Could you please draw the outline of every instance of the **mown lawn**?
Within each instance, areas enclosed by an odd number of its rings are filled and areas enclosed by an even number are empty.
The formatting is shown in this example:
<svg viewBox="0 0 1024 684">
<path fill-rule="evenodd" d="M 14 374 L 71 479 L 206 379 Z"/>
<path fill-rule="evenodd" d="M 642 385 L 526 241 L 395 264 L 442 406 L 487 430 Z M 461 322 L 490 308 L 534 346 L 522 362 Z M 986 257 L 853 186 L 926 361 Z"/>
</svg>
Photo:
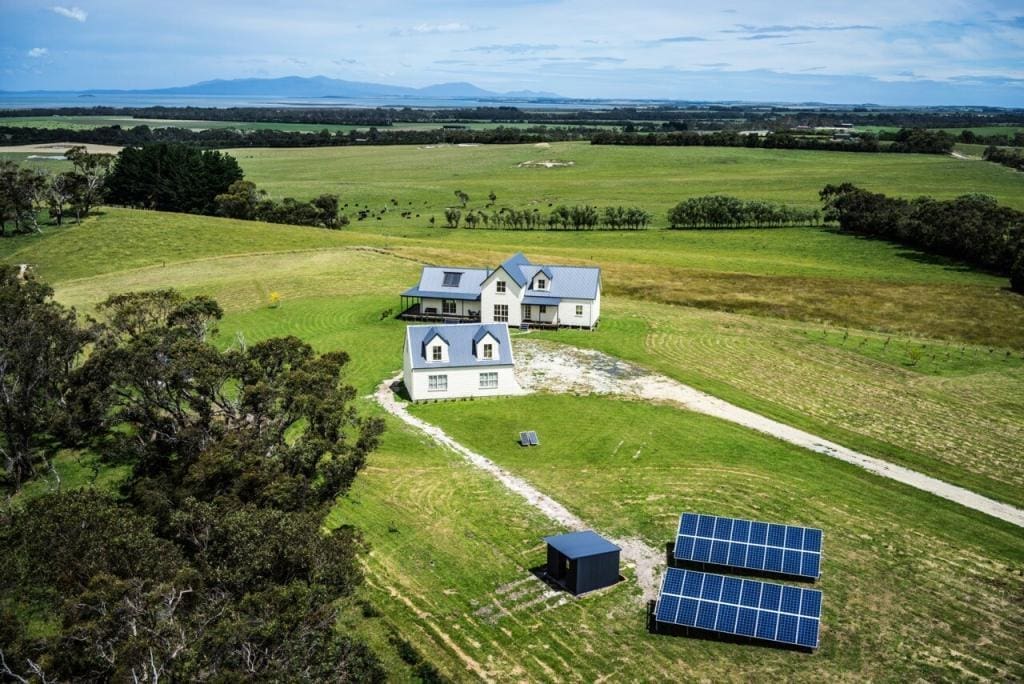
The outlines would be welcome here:
<svg viewBox="0 0 1024 684">
<path fill-rule="evenodd" d="M 459 635 L 468 653 L 521 664 L 526 679 L 541 676 L 545 665 L 558 670 L 561 657 L 572 663 L 575 676 L 587 682 L 609 673 L 613 679 L 739 679 L 775 677 L 808 681 L 839 678 L 896 680 L 958 678 L 1017 678 L 1024 669 L 1016 639 L 1023 622 L 1016 599 L 1024 588 L 1020 569 L 1024 554 L 1018 530 L 861 471 L 720 421 L 672 408 L 607 398 L 540 395 L 520 398 L 417 405 L 411 410 L 562 502 L 598 530 L 613 535 L 640 536 L 657 548 L 672 539 L 680 511 L 691 510 L 820 526 L 825 530 L 822 588 L 825 608 L 821 651 L 812 656 L 752 647 L 646 635 L 637 607 L 635 585 L 621 586 L 602 596 L 531 614 L 499 596 L 498 588 L 525 576 L 525 569 L 543 560 L 537 537 L 553 530 L 550 524 L 529 535 L 505 496 L 491 502 L 491 519 L 478 520 L 464 513 L 465 466 L 410 455 L 381 455 L 353 501 L 340 503 L 338 516 L 377 530 L 387 540 L 374 556 L 396 546 L 393 557 L 374 559 L 387 567 L 390 588 L 403 595 L 420 595 L 417 606 L 438 618 L 448 635 Z M 479 595 L 463 589 L 463 575 L 490 574 L 510 556 L 520 565 L 492 579 L 491 596 L 510 613 L 490 628 L 473 611 L 483 604 Z M 461 555 L 409 571 L 401 560 L 404 549 L 414 553 L 413 562 L 427 549 L 453 549 L 465 546 Z M 375 487 L 385 489 L 402 513 L 397 520 L 383 520 L 363 503 Z M 524 450 L 514 442 L 518 430 L 537 429 L 543 446 Z M 475 546 L 480 536 L 502 540 L 496 548 L 482 551 Z M 417 469 L 411 481 L 399 475 L 405 467 Z M 544 648 L 553 633 L 562 638 Z M 398 531 L 383 529 L 391 521 Z"/>
</svg>

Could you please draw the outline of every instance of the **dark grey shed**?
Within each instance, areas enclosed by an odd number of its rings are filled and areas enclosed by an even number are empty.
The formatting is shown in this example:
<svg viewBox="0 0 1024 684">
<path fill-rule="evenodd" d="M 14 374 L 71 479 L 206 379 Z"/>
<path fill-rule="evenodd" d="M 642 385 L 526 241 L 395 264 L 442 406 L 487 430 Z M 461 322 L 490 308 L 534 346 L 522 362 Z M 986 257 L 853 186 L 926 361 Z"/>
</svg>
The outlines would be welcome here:
<svg viewBox="0 0 1024 684">
<path fill-rule="evenodd" d="M 619 575 L 620 548 L 592 531 L 583 531 L 548 537 L 544 539 L 547 544 L 547 575 L 572 593 L 576 595 L 602 588 L 617 583 Z"/>
</svg>

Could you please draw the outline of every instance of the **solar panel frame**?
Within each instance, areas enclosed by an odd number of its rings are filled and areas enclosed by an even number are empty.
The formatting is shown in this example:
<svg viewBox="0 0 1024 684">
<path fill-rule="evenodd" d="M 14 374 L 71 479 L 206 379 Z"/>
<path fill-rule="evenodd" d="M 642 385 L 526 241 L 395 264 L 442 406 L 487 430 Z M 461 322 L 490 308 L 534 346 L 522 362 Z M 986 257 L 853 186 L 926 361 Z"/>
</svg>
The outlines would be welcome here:
<svg viewBox="0 0 1024 684">
<path fill-rule="evenodd" d="M 539 439 L 535 431 L 528 431 L 527 434 L 530 446 L 539 446 Z"/>
<path fill-rule="evenodd" d="M 528 432 L 522 430 L 519 434 L 519 442 L 521 446 L 526 447 L 530 445 L 529 441 Z"/>
<path fill-rule="evenodd" d="M 740 579 L 701 571 L 679 568 L 669 568 L 664 576 L 654 612 L 655 620 L 663 624 L 756 639 L 813 650 L 820 646 L 821 590 L 776 584 L 752 579 Z"/>
<path fill-rule="evenodd" d="M 676 560 L 756 571 L 816 580 L 820 578 L 823 531 L 815 528 L 732 518 L 688 512 L 681 515 L 673 555 Z"/>
</svg>

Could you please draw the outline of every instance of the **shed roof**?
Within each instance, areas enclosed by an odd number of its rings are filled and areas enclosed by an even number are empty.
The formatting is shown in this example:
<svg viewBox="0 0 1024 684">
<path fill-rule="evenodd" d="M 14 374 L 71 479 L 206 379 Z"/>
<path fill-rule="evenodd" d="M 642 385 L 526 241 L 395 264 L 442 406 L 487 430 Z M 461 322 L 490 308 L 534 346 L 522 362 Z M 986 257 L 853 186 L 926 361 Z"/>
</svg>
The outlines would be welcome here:
<svg viewBox="0 0 1024 684">
<path fill-rule="evenodd" d="M 545 537 L 544 541 L 563 555 L 570 559 L 575 559 L 620 551 L 621 549 L 593 531 L 585 531 L 569 533 L 555 536 Z"/>
</svg>

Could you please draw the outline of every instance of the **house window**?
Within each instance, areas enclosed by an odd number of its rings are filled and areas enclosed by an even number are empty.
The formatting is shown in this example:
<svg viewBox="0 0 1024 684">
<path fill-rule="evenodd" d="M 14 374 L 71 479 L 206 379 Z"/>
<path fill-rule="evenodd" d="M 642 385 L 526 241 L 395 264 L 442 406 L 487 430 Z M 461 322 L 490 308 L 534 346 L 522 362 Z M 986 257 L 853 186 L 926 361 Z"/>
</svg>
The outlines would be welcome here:
<svg viewBox="0 0 1024 684">
<path fill-rule="evenodd" d="M 547 312 L 547 305 L 539 305 L 539 314 L 544 316 Z"/>
<path fill-rule="evenodd" d="M 445 314 L 456 314 L 456 300 L 443 300 L 442 305 L 442 312 Z"/>
<path fill-rule="evenodd" d="M 575 314 L 578 318 L 579 317 L 583 316 L 583 309 L 584 309 L 583 305 L 576 305 L 575 310 Z"/>
<path fill-rule="evenodd" d="M 458 287 L 460 283 L 462 274 L 461 272 L 444 272 L 442 287 Z"/>
<path fill-rule="evenodd" d="M 480 382 L 479 389 L 494 389 L 498 388 L 498 372 L 486 372 L 479 375 Z"/>
<path fill-rule="evenodd" d="M 433 345 L 432 348 L 432 361 L 442 361 L 442 347 L 439 345 Z"/>
<path fill-rule="evenodd" d="M 447 391 L 448 387 L 448 379 L 447 375 L 428 375 L 428 391 L 436 392 L 441 391 Z"/>
<path fill-rule="evenodd" d="M 496 293 L 505 293 L 507 288 L 506 287 L 506 281 L 500 280 L 496 282 Z"/>
<path fill-rule="evenodd" d="M 496 304 L 494 307 L 494 322 L 507 322 L 509 315 L 509 307 L 505 304 Z"/>
<path fill-rule="evenodd" d="M 482 358 L 489 359 L 493 359 L 493 344 L 488 343 L 483 345 Z"/>
<path fill-rule="evenodd" d="M 536 282 L 537 289 L 542 290 L 547 290 L 547 281 L 542 278 L 538 278 Z"/>
</svg>

